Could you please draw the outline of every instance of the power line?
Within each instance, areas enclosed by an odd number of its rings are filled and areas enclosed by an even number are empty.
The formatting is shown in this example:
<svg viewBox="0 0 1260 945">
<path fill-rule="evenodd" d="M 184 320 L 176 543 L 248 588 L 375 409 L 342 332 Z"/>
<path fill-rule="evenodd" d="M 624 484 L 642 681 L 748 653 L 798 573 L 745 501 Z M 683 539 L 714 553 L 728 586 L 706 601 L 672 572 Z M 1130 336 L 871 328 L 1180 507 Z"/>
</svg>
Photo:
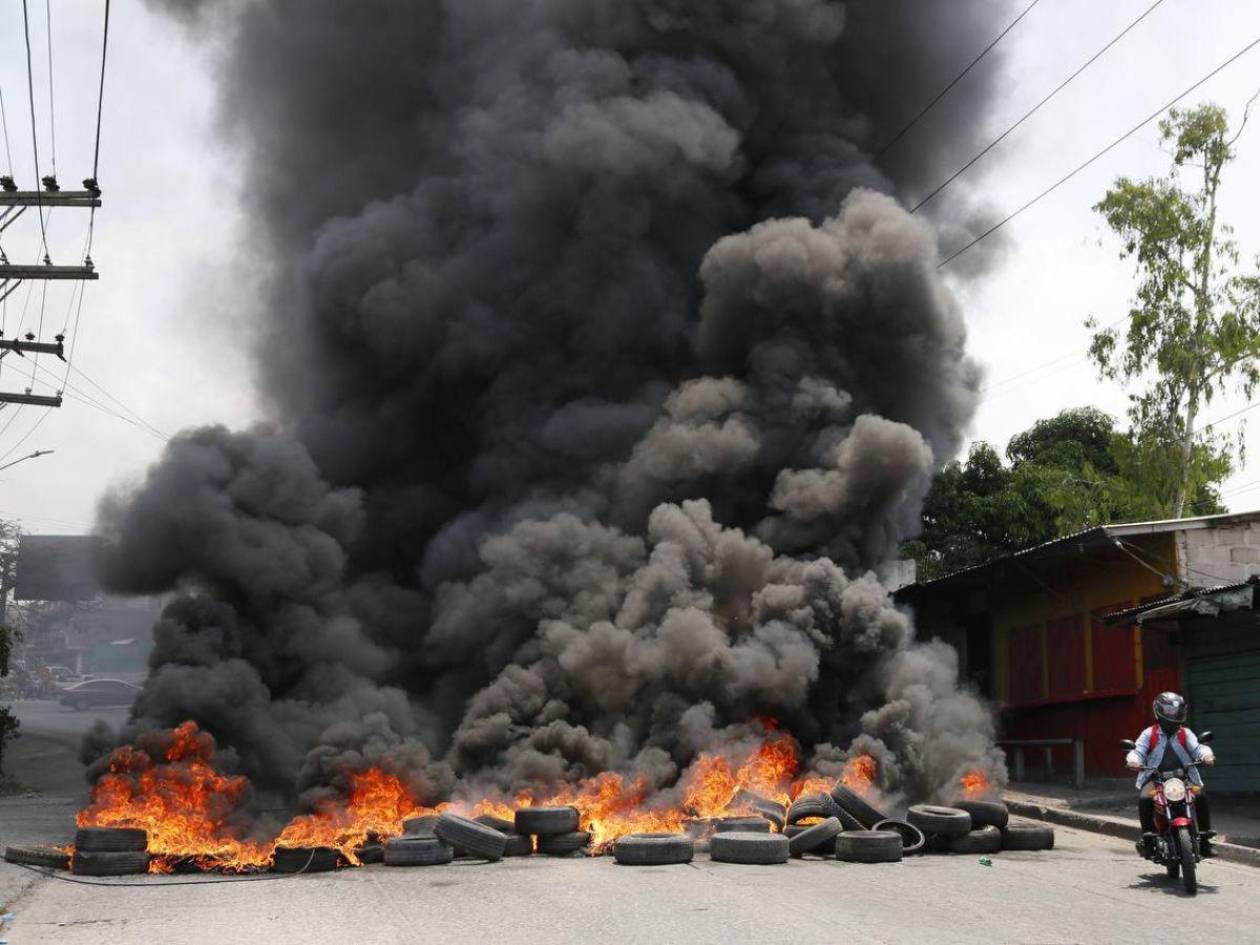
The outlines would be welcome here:
<svg viewBox="0 0 1260 945">
<path fill-rule="evenodd" d="M 951 81 L 934 97 L 903 127 L 875 153 L 873 160 L 879 160 L 916 124 L 970 72 L 1033 8 L 1041 1 L 1033 0 L 1030 4 L 1020 13 Z"/>
<path fill-rule="evenodd" d="M 939 263 L 937 269 L 942 268 L 994 233 L 1083 171 L 1187 96 L 1260 44 L 1260 37 L 1258 37 L 1133 127 L 1024 204 Z"/>
<path fill-rule="evenodd" d="M 29 430 L 4 453 L 0 455 L 0 463 L 6 459 L 15 451 L 39 428 L 50 413 L 53 408 L 50 407 L 45 409 Z"/>
<path fill-rule="evenodd" d="M 30 107 L 33 152 L 36 178 L 39 174 L 38 141 L 34 97 L 33 70 L 29 26 L 28 1 L 23 0 L 23 14 L 28 80 L 28 95 Z M 47 235 L 42 203 L 39 196 L 40 192 L 38 185 L 34 188 L 36 195 L 37 211 L 39 215 L 42 241 L 45 257 L 48 253 Z"/>
<path fill-rule="evenodd" d="M 4 107 L 3 91 L 0 87 L 0 124 L 3 128 L 3 132 L 8 172 L 9 177 L 13 177 L 13 167 L 9 134 L 7 124 L 7 114 Z"/>
<path fill-rule="evenodd" d="M 55 123 L 55 104 L 51 14 L 51 0 L 45 0 L 46 14 L 46 30 L 49 86 L 49 104 L 52 172 L 55 179 L 57 173 Z"/>
<path fill-rule="evenodd" d="M 1070 352 L 1021 372 L 996 381 L 981 390 L 981 394 L 993 393 L 995 388 L 1007 385 L 1044 369 L 1058 364 L 1065 361 L 1074 361 L 1088 356 L 1088 348 L 1083 352 Z M 1118 326 L 1130 318 L 1126 315 L 1105 326 L 1104 330 L 1109 330 Z"/>
<path fill-rule="evenodd" d="M 163 439 L 170 439 L 169 435 L 149 422 L 135 410 L 115 396 L 103 386 L 94 380 L 80 368 L 76 366 L 71 369 L 106 397 L 132 416 L 138 421 Z"/>
<path fill-rule="evenodd" d="M 1057 86 L 984 148 L 957 170 L 948 178 L 918 202 L 911 210 L 912 214 L 917 212 L 1006 138 L 1079 76 L 1162 4 L 1163 0 L 1155 0 L 1155 2 Z"/>
<path fill-rule="evenodd" d="M 94 180 L 98 179 L 98 170 L 100 143 L 100 137 L 106 60 L 108 45 L 108 36 L 110 12 L 110 0 L 106 0 L 105 4 L 100 79 L 98 91 L 98 104 L 92 176 Z"/>
</svg>

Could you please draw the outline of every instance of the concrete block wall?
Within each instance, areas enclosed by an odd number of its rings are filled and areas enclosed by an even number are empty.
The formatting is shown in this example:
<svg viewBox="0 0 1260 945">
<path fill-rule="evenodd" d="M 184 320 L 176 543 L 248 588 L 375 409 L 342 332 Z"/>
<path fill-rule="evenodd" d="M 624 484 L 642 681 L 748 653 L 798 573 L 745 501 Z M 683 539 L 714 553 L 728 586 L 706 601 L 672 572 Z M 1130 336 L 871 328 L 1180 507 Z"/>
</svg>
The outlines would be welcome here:
<svg viewBox="0 0 1260 945">
<path fill-rule="evenodd" d="M 1182 533 L 1181 548 L 1185 580 L 1192 586 L 1206 586 L 1216 584 L 1240 583 L 1260 572 L 1260 523 L 1240 523 L 1213 528 L 1191 529 Z"/>
</svg>

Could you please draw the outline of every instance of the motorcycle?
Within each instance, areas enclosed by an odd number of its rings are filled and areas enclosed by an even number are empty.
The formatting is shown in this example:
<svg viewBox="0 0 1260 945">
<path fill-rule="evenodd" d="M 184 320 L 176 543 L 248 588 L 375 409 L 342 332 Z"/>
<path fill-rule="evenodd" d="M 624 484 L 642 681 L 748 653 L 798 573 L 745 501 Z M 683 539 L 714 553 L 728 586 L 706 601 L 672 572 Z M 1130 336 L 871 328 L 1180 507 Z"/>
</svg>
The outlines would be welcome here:
<svg viewBox="0 0 1260 945">
<path fill-rule="evenodd" d="M 1192 896 L 1197 893 L 1196 867 L 1201 858 L 1200 837 L 1212 835 L 1200 833 L 1195 805 L 1196 793 L 1187 783 L 1188 769 L 1183 767 L 1162 773 L 1153 767 L 1145 767 L 1139 770 L 1153 772 L 1152 780 L 1156 787 L 1154 798 L 1154 813 L 1155 839 L 1153 855 L 1147 856 L 1141 841 L 1136 844 L 1139 855 L 1165 867 L 1169 879 L 1181 878 L 1185 891 Z M 1212 732 L 1206 731 L 1199 735 L 1199 741 L 1207 745 L 1212 739 Z M 1130 751 L 1135 748 L 1135 741 L 1125 739 L 1121 744 Z M 1200 762 L 1191 761 L 1188 768 L 1200 767 Z"/>
</svg>

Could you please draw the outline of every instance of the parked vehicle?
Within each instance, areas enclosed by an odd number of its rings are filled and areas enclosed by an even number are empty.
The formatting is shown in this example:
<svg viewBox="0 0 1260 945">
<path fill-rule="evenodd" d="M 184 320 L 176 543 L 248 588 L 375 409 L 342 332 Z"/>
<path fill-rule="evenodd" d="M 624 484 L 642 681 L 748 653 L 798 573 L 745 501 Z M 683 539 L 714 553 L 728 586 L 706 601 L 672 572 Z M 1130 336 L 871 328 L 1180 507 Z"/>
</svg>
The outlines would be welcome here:
<svg viewBox="0 0 1260 945">
<path fill-rule="evenodd" d="M 1144 768 L 1140 770 L 1153 772 L 1156 838 L 1152 855 L 1147 857 L 1140 841 L 1137 845 L 1138 853 L 1164 867 L 1169 878 L 1174 879 L 1180 877 L 1185 891 L 1191 895 L 1197 894 L 1197 880 L 1196 867 L 1201 858 L 1199 825 L 1195 806 L 1196 792 L 1187 785 L 1187 768 L 1200 768 L 1200 763 L 1192 760 L 1187 767 L 1161 772 L 1154 768 Z M 1204 731 L 1197 736 L 1200 743 L 1209 744 L 1213 736 L 1212 731 Z M 1135 748 L 1135 741 L 1126 739 L 1121 744 L 1130 751 Z"/>
<path fill-rule="evenodd" d="M 95 679 L 75 684 L 64 689 L 59 701 L 64 705 L 79 711 L 91 707 L 120 706 L 129 706 L 140 692 L 140 688 L 124 681 L 111 679 Z"/>
</svg>

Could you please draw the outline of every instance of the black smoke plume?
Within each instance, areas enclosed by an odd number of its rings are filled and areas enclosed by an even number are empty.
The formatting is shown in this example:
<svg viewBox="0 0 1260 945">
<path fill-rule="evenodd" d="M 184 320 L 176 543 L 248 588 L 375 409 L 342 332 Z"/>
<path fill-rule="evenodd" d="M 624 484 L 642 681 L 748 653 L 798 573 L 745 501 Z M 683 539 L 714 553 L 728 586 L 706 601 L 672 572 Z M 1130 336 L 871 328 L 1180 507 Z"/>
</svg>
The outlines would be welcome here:
<svg viewBox="0 0 1260 945">
<path fill-rule="evenodd" d="M 869 157 L 1006 15 L 1005 3 L 866 0 L 518 0 L 245 2 L 165 3 L 209 35 L 221 86 L 223 130 L 243 155 L 257 246 L 271 272 L 271 291 L 259 314 L 258 376 L 273 422 L 252 431 L 203 428 L 178 435 L 141 485 L 102 502 L 101 529 L 110 540 L 109 580 L 118 591 L 177 593 L 159 621 L 151 674 L 122 739 L 195 718 L 262 793 L 293 800 L 369 763 L 401 773 L 430 802 L 470 783 L 507 788 L 627 769 L 667 787 L 698 752 L 746 737 L 754 715 L 778 717 L 828 769 L 853 745 L 877 755 L 884 790 L 931 797 L 968 767 L 1000 768 L 987 710 L 958 687 L 955 655 L 941 644 L 919 644 L 879 578 L 915 524 L 933 469 L 956 453 L 977 399 L 978 371 L 966 355 L 963 319 L 937 271 L 936 231 L 898 206 L 896 180 Z M 952 96 L 948 147 L 926 132 L 907 137 L 899 163 L 930 176 L 951 150 L 968 147 L 988 89 L 980 78 Z"/>
</svg>

